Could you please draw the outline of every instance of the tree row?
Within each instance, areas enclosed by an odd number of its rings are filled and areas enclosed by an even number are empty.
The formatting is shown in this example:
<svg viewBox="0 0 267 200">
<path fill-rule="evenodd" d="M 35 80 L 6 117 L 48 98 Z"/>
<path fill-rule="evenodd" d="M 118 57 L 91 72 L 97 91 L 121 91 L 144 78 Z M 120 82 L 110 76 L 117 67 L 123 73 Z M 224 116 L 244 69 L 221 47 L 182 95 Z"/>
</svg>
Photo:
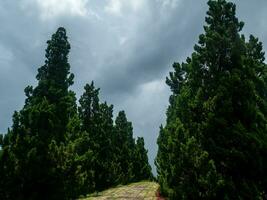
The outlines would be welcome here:
<svg viewBox="0 0 267 200">
<path fill-rule="evenodd" d="M 114 122 L 113 117 L 113 106 L 99 100 L 99 89 L 95 87 L 93 82 L 85 85 L 84 91 L 77 104 L 75 93 L 69 89 L 73 82 L 74 76 L 70 71 L 70 66 L 68 62 L 70 47 L 65 29 L 60 27 L 47 43 L 45 64 L 39 68 L 36 78 L 38 82 L 36 87 L 29 86 L 25 88 L 26 99 L 25 104 L 21 110 L 13 114 L 13 124 L 6 134 L 0 136 L 0 199 L 16 199 L 20 200 L 27 199 L 73 199 L 88 193 L 100 191 L 114 185 L 123 184 L 152 178 L 151 168 L 148 162 L 147 151 L 144 146 L 144 138 L 134 139 L 132 124 L 127 119 L 124 111 L 120 111 Z"/>
</svg>

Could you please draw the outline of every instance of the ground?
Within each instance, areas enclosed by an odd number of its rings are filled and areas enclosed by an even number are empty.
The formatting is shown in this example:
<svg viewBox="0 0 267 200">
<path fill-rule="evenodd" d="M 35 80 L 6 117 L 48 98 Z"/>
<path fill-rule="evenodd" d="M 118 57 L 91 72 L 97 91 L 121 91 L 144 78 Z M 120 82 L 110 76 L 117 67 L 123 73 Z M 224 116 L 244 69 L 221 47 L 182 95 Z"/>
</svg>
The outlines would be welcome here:
<svg viewBox="0 0 267 200">
<path fill-rule="evenodd" d="M 129 185 L 123 186 L 119 186 L 115 188 L 109 189 L 102 192 L 97 195 L 96 194 L 92 194 L 85 198 L 81 198 L 80 200 L 123 200 L 133 200 L 157 200 L 161 198 L 156 197 L 159 186 L 157 183 L 153 182 L 147 182 L 143 181 L 143 182 L 134 183 Z"/>
</svg>

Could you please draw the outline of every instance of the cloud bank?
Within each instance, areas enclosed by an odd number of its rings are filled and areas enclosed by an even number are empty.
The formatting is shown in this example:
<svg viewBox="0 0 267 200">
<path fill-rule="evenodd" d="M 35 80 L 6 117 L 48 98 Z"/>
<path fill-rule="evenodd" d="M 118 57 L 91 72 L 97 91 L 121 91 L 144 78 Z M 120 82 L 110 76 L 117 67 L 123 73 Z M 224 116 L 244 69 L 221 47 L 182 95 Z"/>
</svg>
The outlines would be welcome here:
<svg viewBox="0 0 267 200">
<path fill-rule="evenodd" d="M 71 69 L 75 75 L 75 83 L 72 89 L 76 92 L 78 99 L 82 92 L 85 84 L 94 80 L 97 86 L 101 88 L 101 99 L 115 105 L 115 114 L 120 110 L 126 110 L 129 120 L 133 122 L 135 136 L 143 136 L 149 151 L 149 158 L 152 165 L 157 151 L 156 141 L 160 124 L 164 123 L 168 99 L 170 92 L 165 83 L 165 78 L 171 69 L 171 64 L 175 61 L 182 61 L 191 54 L 194 45 L 198 40 L 198 35 L 203 32 L 204 19 L 207 8 L 206 1 L 186 0 L 105 0 L 101 1 L 95 0 L 31 0 L 9 1 L 5 0 L 0 2 L 0 20 L 1 24 L 0 35 L 0 89 L 1 93 L 0 106 L 0 131 L 5 132 L 10 125 L 14 110 L 18 110 L 23 106 L 25 97 L 23 91 L 26 86 L 36 84 L 35 77 L 37 70 L 44 62 L 44 57 L 46 42 L 59 26 L 63 26 L 67 29 L 70 42 L 72 47 L 69 60 L 71 64 Z M 234 0 L 237 4 L 238 16 L 247 23 L 243 32 L 247 35 L 252 33 L 260 38 L 266 49 L 267 45 L 266 35 L 267 27 L 265 21 L 267 14 L 267 4 L 265 0 L 252 1 L 246 0 L 242 1 Z"/>
</svg>

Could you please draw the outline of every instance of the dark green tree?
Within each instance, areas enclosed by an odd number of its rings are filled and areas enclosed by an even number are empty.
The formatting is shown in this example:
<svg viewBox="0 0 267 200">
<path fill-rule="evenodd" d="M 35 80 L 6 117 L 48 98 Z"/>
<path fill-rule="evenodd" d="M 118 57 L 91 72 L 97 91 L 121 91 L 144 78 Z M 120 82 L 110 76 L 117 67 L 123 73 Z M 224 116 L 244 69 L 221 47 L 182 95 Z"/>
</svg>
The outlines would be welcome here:
<svg viewBox="0 0 267 200">
<path fill-rule="evenodd" d="M 4 139 L 3 134 L 0 134 L 0 147 L 2 147 L 3 143 L 3 137 Z"/>
<path fill-rule="evenodd" d="M 13 125 L 11 131 L 8 133 L 9 141 L 5 148 L 8 148 L 9 156 L 13 158 L 14 169 L 13 183 L 10 187 L 16 188 L 17 192 L 8 194 L 13 196 L 12 199 L 49 199 L 66 198 L 64 189 L 65 187 L 64 172 L 58 160 L 53 159 L 58 152 L 54 151 L 59 149 L 61 145 L 65 143 L 67 127 L 73 108 L 75 105 L 74 93 L 68 89 L 73 82 L 73 74 L 69 74 L 70 66 L 68 62 L 68 55 L 70 48 L 64 28 L 59 28 L 48 42 L 48 46 L 46 50 L 46 56 L 45 65 L 39 68 L 37 76 L 38 83 L 36 87 L 28 86 L 25 90 L 26 98 L 24 108 L 19 112 L 15 112 L 13 119 Z M 9 180 L 13 180 L 10 175 Z M 11 190 L 6 190 L 7 193 Z"/>
<path fill-rule="evenodd" d="M 98 94 L 99 96 L 99 88 L 95 89 L 94 83 L 93 81 L 90 85 L 86 84 L 84 88 L 85 91 L 81 97 L 79 101 L 80 105 L 78 109 L 79 113 L 79 117 L 81 120 L 81 127 L 82 131 L 95 132 L 97 131 L 97 124 L 99 124 L 100 116 L 100 104 Z M 92 139 L 93 140 L 94 140 L 93 136 L 97 136 L 97 134 L 95 135 L 91 135 Z"/>
<path fill-rule="evenodd" d="M 117 184 L 125 184 L 135 180 L 147 179 L 151 174 L 143 139 L 138 139 L 136 145 L 133 136 L 132 124 L 128 122 L 124 112 L 120 112 L 114 126 L 113 117 L 113 106 L 99 101 L 99 89 L 95 88 L 94 83 L 88 84 L 84 87 L 85 91 L 79 101 L 79 108 L 76 103 L 75 93 L 69 89 L 73 82 L 74 75 L 70 73 L 70 66 L 68 62 L 70 47 L 65 29 L 60 27 L 47 43 L 45 64 L 38 69 L 38 73 L 36 77 L 38 82 L 36 87 L 30 86 L 25 88 L 26 99 L 24 107 L 18 112 L 14 111 L 12 128 L 4 135 L 0 135 L 0 199 L 12 200 L 16 199 L 20 200 L 43 199 L 74 199 L 81 195 L 102 190 Z M 140 171 L 134 173 L 133 168 L 135 164 L 139 167 Z"/>
<path fill-rule="evenodd" d="M 105 174 L 103 174 L 103 181 L 106 182 L 106 187 L 109 187 L 115 184 L 116 178 L 116 168 L 118 165 L 115 160 L 116 155 L 115 154 L 114 138 L 113 109 L 113 105 L 109 105 L 105 102 L 100 105 L 101 117 L 101 131 L 102 139 L 99 140 L 103 141 L 101 143 L 102 148 L 101 146 L 100 155 L 99 153 L 100 158 L 98 159 L 102 160 L 102 164 L 99 165 L 103 165 Z"/>
<path fill-rule="evenodd" d="M 11 135 L 8 130 L 8 133 L 4 135 L 1 136 L 2 138 L 0 153 L 0 178 L 1 176 L 0 183 L 0 198 L 9 200 L 14 199 L 17 195 L 19 191 L 19 187 L 11 187 L 18 183 L 18 177 L 16 176 L 15 165 L 15 159 L 11 151 L 11 149 L 9 145 L 10 141 L 10 137 Z"/>
<path fill-rule="evenodd" d="M 116 155 L 117 163 L 120 163 L 120 169 L 118 173 L 118 183 L 126 184 L 134 180 L 133 167 L 134 150 L 135 146 L 135 142 L 133 138 L 133 130 L 131 122 L 127 121 L 126 115 L 124 111 L 120 111 L 115 121 L 115 139 L 116 137 L 115 144 L 114 143 L 116 150 L 115 150 L 117 157 Z"/>
<path fill-rule="evenodd" d="M 162 129 L 158 140 L 159 150 L 156 162 L 159 174 L 159 180 L 162 188 L 166 195 L 180 197 L 183 193 L 177 187 L 185 187 L 194 191 L 203 192 L 203 188 L 193 180 L 190 184 L 177 181 L 185 176 L 187 170 L 180 162 L 172 163 L 173 158 L 171 144 L 175 144 L 178 149 L 174 150 L 176 160 L 191 163 L 199 168 L 191 167 L 197 177 L 207 173 L 213 173 L 217 179 L 218 186 L 213 183 L 212 196 L 207 187 L 204 193 L 209 195 L 203 198 L 228 199 L 256 199 L 265 198 L 266 190 L 266 154 L 267 150 L 266 119 L 267 104 L 266 93 L 266 65 L 261 43 L 252 35 L 247 42 L 244 36 L 240 34 L 244 24 L 236 18 L 236 6 L 232 3 L 222 0 L 208 0 L 209 9 L 206 18 L 205 33 L 200 35 L 198 44 L 194 48 L 195 52 L 183 64 L 173 63 L 174 70 L 166 80 L 171 89 L 170 105 L 167 112 L 167 125 Z M 202 165 L 194 164 L 194 156 L 202 158 L 204 154 L 203 166 L 207 169 L 202 170 Z M 189 148 L 192 144 L 198 153 L 194 154 Z M 178 177 L 173 182 L 173 168 Z M 183 127 L 177 133 L 172 127 Z M 189 195 L 184 199 L 192 199 Z M 191 152 L 191 156 L 186 155 Z"/>
<path fill-rule="evenodd" d="M 113 184 L 112 171 L 111 165 L 113 157 L 112 156 L 112 148 L 113 126 L 113 106 L 108 106 L 107 103 L 100 103 L 98 95 L 99 95 L 99 89 L 96 89 L 93 82 L 90 85 L 88 84 L 84 87 L 85 91 L 79 100 L 80 104 L 79 110 L 79 114 L 81 121 L 81 128 L 83 132 L 83 135 L 86 135 L 86 140 L 82 142 L 84 142 L 84 148 L 82 152 L 86 152 L 89 148 L 92 151 L 93 157 L 91 164 L 91 169 L 94 173 L 94 186 L 95 190 L 100 191 L 112 185 Z M 89 166 L 85 166 L 88 168 Z"/>
<path fill-rule="evenodd" d="M 134 181 L 139 182 L 137 181 L 148 180 L 152 180 L 153 176 L 151 170 L 151 166 L 149 165 L 147 152 L 148 152 L 145 148 L 144 138 L 142 137 L 138 137 L 136 141 L 134 153 L 134 158 L 132 161 L 133 163 L 133 167 Z"/>
<path fill-rule="evenodd" d="M 204 150 L 194 136 L 189 136 L 188 132 L 184 128 L 181 122 L 178 120 L 167 125 L 164 129 L 161 126 L 161 131 L 158 140 L 159 148 L 159 152 L 156 159 L 156 164 L 158 172 L 158 180 L 160 184 L 160 188 L 162 195 L 166 195 L 171 199 L 216 199 L 217 193 L 222 187 L 224 184 L 222 177 L 217 173 L 214 161 L 209 158 L 208 152 Z"/>
</svg>

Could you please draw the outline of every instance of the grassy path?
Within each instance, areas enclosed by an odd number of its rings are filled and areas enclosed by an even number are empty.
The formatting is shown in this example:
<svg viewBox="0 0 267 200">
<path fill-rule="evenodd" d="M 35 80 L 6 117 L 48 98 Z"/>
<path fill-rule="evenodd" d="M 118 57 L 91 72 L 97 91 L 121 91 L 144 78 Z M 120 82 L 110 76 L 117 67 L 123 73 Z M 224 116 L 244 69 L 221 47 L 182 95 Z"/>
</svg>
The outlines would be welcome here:
<svg viewBox="0 0 267 200">
<path fill-rule="evenodd" d="M 147 182 L 143 181 L 145 182 L 139 182 L 124 186 L 118 186 L 118 187 L 106 190 L 100 193 L 96 196 L 95 194 L 89 195 L 85 198 L 80 199 L 82 200 L 112 200 L 116 199 L 123 200 L 134 200 L 132 199 L 139 200 L 157 200 L 156 193 L 159 187 L 157 183 L 153 182 Z"/>
</svg>

